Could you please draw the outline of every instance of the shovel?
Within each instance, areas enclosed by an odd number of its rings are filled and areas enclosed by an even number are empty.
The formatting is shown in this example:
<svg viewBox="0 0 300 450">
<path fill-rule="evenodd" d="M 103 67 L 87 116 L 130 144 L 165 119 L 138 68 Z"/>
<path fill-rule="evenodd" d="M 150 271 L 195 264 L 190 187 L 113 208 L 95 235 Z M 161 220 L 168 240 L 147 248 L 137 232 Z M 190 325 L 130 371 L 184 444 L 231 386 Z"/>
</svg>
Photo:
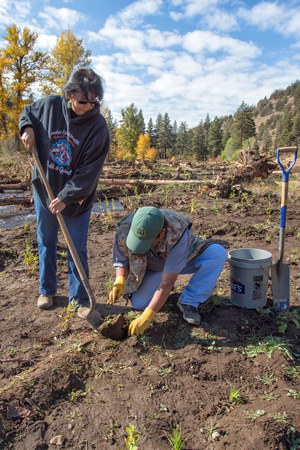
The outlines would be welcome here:
<svg viewBox="0 0 300 450">
<path fill-rule="evenodd" d="M 290 269 L 288 265 L 283 263 L 284 249 L 286 218 L 288 194 L 288 190 L 289 174 L 297 159 L 297 154 L 298 150 L 297 147 L 281 147 L 277 149 L 276 154 L 277 161 L 282 171 L 282 193 L 281 198 L 280 221 L 279 248 L 279 254 L 278 261 L 271 266 L 271 278 L 272 284 L 273 306 L 277 312 L 289 310 L 290 296 Z M 294 153 L 294 158 L 289 167 L 285 170 L 280 160 L 280 153 Z"/>
<path fill-rule="evenodd" d="M 98 328 L 100 324 L 101 316 L 95 309 L 96 305 L 95 297 L 86 274 L 75 247 L 72 239 L 65 222 L 61 213 L 57 213 L 56 216 L 60 226 L 62 232 L 78 272 L 81 280 L 87 292 L 89 298 L 90 306 L 89 311 L 86 317 L 87 322 L 94 328 Z M 53 192 L 47 179 L 43 168 L 38 156 L 37 151 L 35 146 L 33 146 L 32 151 L 33 156 L 39 172 L 50 200 L 51 202 L 54 198 Z"/>
</svg>

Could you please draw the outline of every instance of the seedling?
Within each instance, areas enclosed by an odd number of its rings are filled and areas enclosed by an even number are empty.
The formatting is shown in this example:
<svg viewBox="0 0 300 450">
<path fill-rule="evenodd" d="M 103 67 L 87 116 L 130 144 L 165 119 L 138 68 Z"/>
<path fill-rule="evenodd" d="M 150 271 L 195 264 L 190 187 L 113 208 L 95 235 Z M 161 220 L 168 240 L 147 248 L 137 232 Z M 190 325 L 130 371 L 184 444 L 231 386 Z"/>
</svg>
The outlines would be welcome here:
<svg viewBox="0 0 300 450">
<path fill-rule="evenodd" d="M 174 428 L 171 435 L 169 435 L 167 434 L 168 443 L 169 442 L 173 450 L 182 450 L 183 448 L 184 442 L 182 438 L 180 425 L 177 425 L 176 428 Z"/>
<path fill-rule="evenodd" d="M 273 382 L 277 381 L 278 378 L 276 377 L 272 374 L 265 374 L 261 377 L 257 377 L 258 380 L 261 380 L 264 385 L 268 385 L 268 386 L 272 384 Z"/>
<path fill-rule="evenodd" d="M 247 416 L 249 418 L 253 420 L 254 421 L 258 418 L 266 414 L 267 413 L 263 410 L 261 410 L 257 409 L 259 410 L 251 411 L 249 412 Z"/>
<path fill-rule="evenodd" d="M 27 239 L 25 243 L 25 249 L 23 253 L 24 261 L 25 264 L 29 270 L 30 271 L 32 272 L 36 270 L 38 265 L 38 256 L 32 252 L 30 239 Z"/>
<path fill-rule="evenodd" d="M 158 376 L 165 377 L 171 374 L 172 372 L 172 367 L 167 367 L 165 368 L 159 368 L 157 369 L 157 373 L 160 375 Z"/>
<path fill-rule="evenodd" d="M 297 391 L 293 389 L 288 389 L 287 396 L 291 397 L 295 399 L 300 399 L 300 391 Z"/>
<path fill-rule="evenodd" d="M 64 307 L 62 314 L 60 315 L 61 319 L 61 323 L 64 330 L 68 329 L 70 325 L 70 322 L 75 318 L 76 314 L 76 310 L 78 306 L 78 302 L 76 300 L 72 299 L 72 300 L 68 305 L 65 309 Z"/>
<path fill-rule="evenodd" d="M 191 213 L 196 212 L 197 208 L 197 204 L 196 199 L 194 196 L 191 200 L 190 211 Z"/>
<path fill-rule="evenodd" d="M 126 446 L 126 450 L 138 450 L 138 447 L 135 445 L 139 439 L 139 433 L 135 426 L 132 424 L 130 424 L 126 427 L 127 437 L 124 438 L 124 441 Z"/>
<path fill-rule="evenodd" d="M 279 395 L 271 393 L 268 393 L 264 395 L 263 394 L 262 398 L 267 401 L 271 401 L 276 399 L 280 396 Z"/>
<path fill-rule="evenodd" d="M 294 379 L 299 378 L 300 378 L 300 371 L 297 367 L 283 366 L 284 371 L 286 375 Z"/>
<path fill-rule="evenodd" d="M 235 387 L 231 387 L 229 393 L 229 400 L 232 404 L 236 405 L 244 403 L 244 401 L 240 393 L 240 390 L 236 389 Z"/>
<path fill-rule="evenodd" d="M 280 413 L 276 413 L 272 415 L 269 416 L 271 417 L 275 420 L 282 423 L 288 423 L 288 418 L 286 412 L 278 412 Z"/>
<path fill-rule="evenodd" d="M 289 359 L 293 360 L 293 356 L 290 350 L 290 344 L 282 339 L 277 337 L 269 336 L 271 337 L 267 337 L 256 345 L 251 344 L 246 347 L 244 353 L 247 357 L 254 358 L 259 354 L 265 354 L 269 358 L 271 358 L 274 351 L 278 350 L 282 353 Z"/>
<path fill-rule="evenodd" d="M 68 395 L 68 401 L 73 402 L 75 403 L 78 399 L 83 397 L 87 394 L 86 393 L 80 390 L 74 391 L 73 389 Z"/>
<path fill-rule="evenodd" d="M 212 341 L 210 345 L 206 348 L 210 351 L 219 352 L 223 351 L 222 350 L 222 348 L 218 347 L 215 345 L 217 343 L 214 341 Z"/>
<path fill-rule="evenodd" d="M 217 430 L 219 426 L 218 422 L 217 422 L 214 420 L 212 418 L 209 426 L 207 430 L 208 432 L 208 438 L 211 442 L 213 439 L 213 433 Z"/>
</svg>

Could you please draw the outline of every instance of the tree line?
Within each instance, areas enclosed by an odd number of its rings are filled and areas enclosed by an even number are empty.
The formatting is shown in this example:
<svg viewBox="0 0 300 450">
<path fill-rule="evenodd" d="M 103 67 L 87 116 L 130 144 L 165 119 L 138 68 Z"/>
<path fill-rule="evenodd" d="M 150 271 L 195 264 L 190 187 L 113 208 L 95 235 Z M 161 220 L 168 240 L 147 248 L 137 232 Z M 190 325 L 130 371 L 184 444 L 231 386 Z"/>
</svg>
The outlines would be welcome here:
<svg viewBox="0 0 300 450">
<path fill-rule="evenodd" d="M 102 107 L 102 112 L 106 119 L 109 127 L 111 140 L 111 151 L 110 158 L 119 158 L 129 160 L 137 158 L 142 159 L 167 158 L 192 159 L 203 161 L 220 156 L 225 159 L 233 160 L 237 158 L 241 149 L 251 149 L 256 152 L 263 151 L 267 152 L 273 145 L 293 145 L 299 137 L 300 109 L 300 89 L 297 84 L 296 98 L 299 104 L 297 117 L 293 116 L 289 103 L 284 105 L 284 112 L 280 115 L 281 119 L 276 125 L 276 134 L 271 128 L 273 124 L 263 121 L 256 134 L 255 118 L 263 111 L 267 116 L 270 106 L 267 99 L 260 101 L 256 108 L 243 102 L 233 115 L 212 118 L 207 114 L 205 120 L 200 120 L 197 126 L 190 128 L 186 122 L 172 123 L 167 112 L 158 114 L 156 118 L 150 118 L 146 125 L 142 110 L 137 108 L 133 103 L 121 110 L 121 118 L 119 122 L 114 119 L 109 107 Z M 82 39 L 78 39 L 71 30 L 64 31 L 58 36 L 55 44 L 49 53 L 37 50 L 38 34 L 29 29 L 12 25 L 7 28 L 3 38 L 4 42 L 0 51 L 0 143 L 12 142 L 19 149 L 18 120 L 22 108 L 33 101 L 37 90 L 39 96 L 55 93 L 60 94 L 72 70 L 81 66 L 91 66 L 91 52 L 84 48 Z M 278 90 L 279 103 L 283 101 Z"/>
</svg>

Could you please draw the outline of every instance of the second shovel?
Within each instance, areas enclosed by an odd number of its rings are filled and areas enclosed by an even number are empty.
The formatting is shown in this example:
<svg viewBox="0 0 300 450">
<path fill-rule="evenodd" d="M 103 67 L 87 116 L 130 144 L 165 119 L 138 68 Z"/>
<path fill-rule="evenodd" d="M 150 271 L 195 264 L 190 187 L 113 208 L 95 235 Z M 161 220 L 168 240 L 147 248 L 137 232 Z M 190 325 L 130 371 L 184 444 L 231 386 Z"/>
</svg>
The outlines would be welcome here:
<svg viewBox="0 0 300 450">
<path fill-rule="evenodd" d="M 277 161 L 282 171 L 282 193 L 281 198 L 280 221 L 279 248 L 279 256 L 277 262 L 271 266 L 271 280 L 272 284 L 273 306 L 277 312 L 284 311 L 289 309 L 290 297 L 290 269 L 288 265 L 283 263 L 285 238 L 286 216 L 287 210 L 288 190 L 289 174 L 297 159 L 297 154 L 298 150 L 297 147 L 282 147 L 277 149 L 276 154 Z M 294 153 L 294 158 L 289 167 L 285 170 L 280 160 L 280 153 Z"/>
</svg>

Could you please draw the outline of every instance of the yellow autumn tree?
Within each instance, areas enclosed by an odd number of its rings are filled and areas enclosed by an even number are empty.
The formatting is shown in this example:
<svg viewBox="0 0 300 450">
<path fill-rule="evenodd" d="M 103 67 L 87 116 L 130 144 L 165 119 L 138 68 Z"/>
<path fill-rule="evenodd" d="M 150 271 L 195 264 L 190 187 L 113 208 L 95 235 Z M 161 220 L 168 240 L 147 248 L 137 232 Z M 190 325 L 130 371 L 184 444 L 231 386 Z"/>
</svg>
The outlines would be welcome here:
<svg viewBox="0 0 300 450">
<path fill-rule="evenodd" d="M 157 158 L 158 156 L 158 150 L 156 148 L 152 147 L 148 150 L 147 151 L 145 155 L 145 159 L 153 160 Z"/>
<path fill-rule="evenodd" d="M 14 136 L 18 140 L 18 121 L 20 113 L 25 104 L 32 100 L 32 87 L 34 83 L 40 80 L 42 71 L 47 61 L 47 53 L 35 50 L 35 47 L 38 36 L 35 32 L 31 32 L 29 28 L 20 28 L 15 25 L 7 27 L 7 33 L 4 37 L 4 43 L 1 53 L 1 82 L 2 82 L 0 95 L 1 112 L 2 118 L 6 114 L 7 120 L 7 124 L 2 120 L 3 132 L 5 137 Z"/>
<path fill-rule="evenodd" d="M 140 134 L 138 141 L 137 140 L 136 153 L 137 159 L 141 159 L 139 160 L 145 159 L 146 152 L 147 153 L 150 149 L 151 144 L 150 141 L 150 137 L 148 133 L 144 133 L 146 134 Z"/>
<path fill-rule="evenodd" d="M 0 138 L 1 140 L 9 136 L 10 132 L 11 117 L 10 116 L 10 110 L 9 85 L 6 68 L 7 69 L 8 61 L 1 50 L 0 55 Z"/>
<path fill-rule="evenodd" d="M 90 57 L 91 53 L 89 50 L 85 50 L 83 46 L 83 40 L 77 38 L 71 30 L 64 31 L 58 37 L 55 45 L 51 51 L 46 73 L 43 84 L 42 89 L 43 94 L 48 95 L 46 94 L 55 93 L 60 94 L 72 71 L 78 67 L 83 66 L 89 66 L 91 62 Z"/>
</svg>

